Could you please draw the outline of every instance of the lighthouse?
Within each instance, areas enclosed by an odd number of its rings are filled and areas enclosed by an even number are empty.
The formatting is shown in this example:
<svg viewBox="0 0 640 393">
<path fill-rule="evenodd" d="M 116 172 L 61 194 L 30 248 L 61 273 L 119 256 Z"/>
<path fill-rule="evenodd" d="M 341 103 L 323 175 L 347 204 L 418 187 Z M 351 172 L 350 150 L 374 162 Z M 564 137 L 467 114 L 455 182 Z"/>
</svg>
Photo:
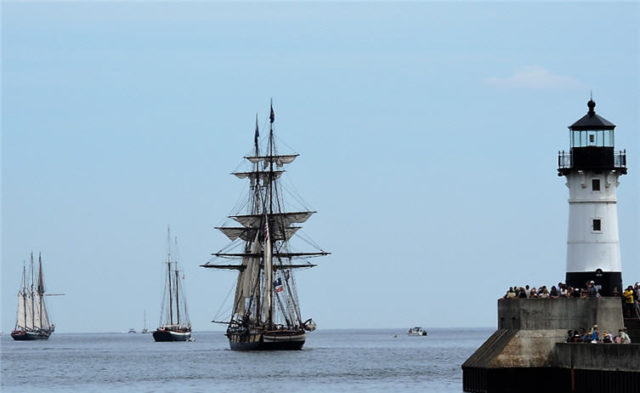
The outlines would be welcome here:
<svg viewBox="0 0 640 393">
<path fill-rule="evenodd" d="M 619 177 L 627 173 L 625 151 L 614 152 L 614 133 L 615 125 L 597 114 L 595 110 L 596 103 L 592 99 L 587 102 L 588 113 L 569 127 L 570 147 L 569 152 L 558 152 L 558 176 L 566 176 L 566 184 L 569 189 L 569 218 L 567 248 L 566 283 L 575 288 L 584 288 L 587 282 L 594 281 L 595 285 L 601 285 L 601 294 L 607 296 L 615 290 L 622 292 L 621 262 L 618 229 L 616 190 L 619 184 Z"/>
<path fill-rule="evenodd" d="M 577 345 L 567 342 L 563 332 L 572 327 L 600 326 L 601 331 L 615 332 L 627 325 L 632 342 L 640 342 L 634 325 L 637 320 L 624 317 L 619 297 L 611 296 L 616 288 L 619 293 L 622 289 L 621 263 L 617 220 L 616 193 L 620 176 L 626 174 L 626 152 L 614 150 L 614 124 L 595 113 L 596 103 L 592 99 L 587 102 L 588 113 L 569 127 L 570 149 L 558 153 L 558 175 L 566 177 L 566 184 L 569 189 L 569 218 L 567 248 L 566 283 L 575 288 L 585 288 L 585 284 L 592 281 L 601 287 L 600 292 L 604 297 L 579 299 L 562 296 L 556 299 L 506 298 L 498 299 L 498 330 L 463 363 L 463 391 L 495 393 L 523 391 L 550 391 L 562 393 L 577 392 L 640 392 L 640 352 L 636 344 L 612 346 L 602 345 Z"/>
</svg>

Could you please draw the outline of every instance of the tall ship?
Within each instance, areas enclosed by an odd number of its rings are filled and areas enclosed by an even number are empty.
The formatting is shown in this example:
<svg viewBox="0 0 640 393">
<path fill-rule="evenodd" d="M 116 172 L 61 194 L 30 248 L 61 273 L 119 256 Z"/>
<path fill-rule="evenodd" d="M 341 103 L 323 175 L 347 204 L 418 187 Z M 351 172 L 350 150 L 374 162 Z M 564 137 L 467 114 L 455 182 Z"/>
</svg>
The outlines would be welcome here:
<svg viewBox="0 0 640 393">
<path fill-rule="evenodd" d="M 238 274 L 230 318 L 226 321 L 212 321 L 227 324 L 227 335 L 231 350 L 300 350 L 306 341 L 306 333 L 315 330 L 316 325 L 311 318 L 305 320 L 302 316 L 293 272 L 297 269 L 315 267 L 308 259 L 329 254 L 301 235 L 296 235 L 315 247 L 316 251 L 299 251 L 292 248 L 290 240 L 301 228 L 298 224 L 304 223 L 315 212 L 310 209 L 288 210 L 285 206 L 285 189 L 281 184 L 284 166 L 293 162 L 299 154 L 280 154 L 276 146 L 273 127 L 275 116 L 272 105 L 269 120 L 269 132 L 265 148 L 261 150 L 257 115 L 253 151 L 243 159 L 249 170 L 232 173 L 238 178 L 248 180 L 249 184 L 248 198 L 242 201 L 241 207 L 228 216 L 236 225 L 216 227 L 233 242 L 214 254 L 214 258 L 202 266 L 208 268 L 237 270 Z M 298 195 L 293 195 L 297 201 L 302 202 Z M 228 263 L 216 263 L 226 259 Z"/>
<path fill-rule="evenodd" d="M 166 264 L 167 268 L 166 277 L 161 309 L 160 326 L 153 333 L 153 337 L 156 342 L 187 341 L 191 341 L 191 326 L 187 310 L 186 300 L 181 282 L 180 272 L 178 268 L 178 261 L 172 256 L 171 249 L 170 232 L 168 229 L 168 252 Z"/>
<path fill-rule="evenodd" d="M 33 253 L 31 253 L 30 265 L 31 269 L 30 280 L 27 276 L 27 271 L 26 266 L 23 266 L 22 281 L 22 286 L 18 293 L 18 300 L 17 321 L 14 329 L 11 333 L 11 337 L 15 340 L 47 340 L 55 329 L 55 325 L 50 322 L 45 301 L 45 290 L 41 255 L 39 255 L 38 262 L 38 269 L 37 278 L 35 278 L 35 270 Z"/>
</svg>

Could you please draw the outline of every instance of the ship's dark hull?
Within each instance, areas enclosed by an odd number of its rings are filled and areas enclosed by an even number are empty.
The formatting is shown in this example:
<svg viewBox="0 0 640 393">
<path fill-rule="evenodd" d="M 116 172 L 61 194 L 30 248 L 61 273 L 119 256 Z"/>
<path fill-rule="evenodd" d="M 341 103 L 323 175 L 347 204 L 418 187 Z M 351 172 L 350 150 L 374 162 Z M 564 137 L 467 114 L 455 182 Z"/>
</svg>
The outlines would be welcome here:
<svg viewBox="0 0 640 393">
<path fill-rule="evenodd" d="M 159 329 L 153 332 L 153 337 L 156 342 L 168 342 L 183 341 L 187 341 L 191 339 L 191 331 L 176 331 L 164 329 Z"/>
<path fill-rule="evenodd" d="M 302 331 L 258 331 L 247 332 L 228 332 L 227 336 L 229 339 L 230 349 L 240 351 L 273 350 L 301 350 L 306 340 L 306 334 Z"/>
<path fill-rule="evenodd" d="M 47 330 L 43 330 L 35 332 L 18 330 L 11 333 L 11 337 L 15 340 L 20 341 L 47 340 L 50 336 L 52 331 Z"/>
</svg>

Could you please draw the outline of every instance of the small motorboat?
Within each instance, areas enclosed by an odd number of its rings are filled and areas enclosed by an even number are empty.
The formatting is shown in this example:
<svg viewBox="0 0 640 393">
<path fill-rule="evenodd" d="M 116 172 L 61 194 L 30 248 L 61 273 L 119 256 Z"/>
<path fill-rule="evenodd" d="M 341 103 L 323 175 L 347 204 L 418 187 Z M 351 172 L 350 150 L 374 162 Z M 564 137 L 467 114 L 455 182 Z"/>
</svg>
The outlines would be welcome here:
<svg viewBox="0 0 640 393">
<path fill-rule="evenodd" d="M 408 335 L 411 336 L 426 336 L 428 335 L 426 330 L 425 330 L 421 327 L 413 327 L 408 330 Z"/>
</svg>

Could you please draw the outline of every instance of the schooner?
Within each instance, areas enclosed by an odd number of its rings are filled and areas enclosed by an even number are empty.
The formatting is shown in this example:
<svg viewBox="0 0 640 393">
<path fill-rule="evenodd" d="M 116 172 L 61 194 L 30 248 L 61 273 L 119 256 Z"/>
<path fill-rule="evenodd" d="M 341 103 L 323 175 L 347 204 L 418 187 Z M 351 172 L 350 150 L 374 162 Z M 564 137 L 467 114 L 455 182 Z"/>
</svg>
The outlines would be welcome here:
<svg viewBox="0 0 640 393">
<path fill-rule="evenodd" d="M 47 340 L 55 329 L 55 325 L 50 322 L 44 298 L 45 294 L 44 281 L 41 255 L 39 255 L 38 262 L 38 274 L 36 280 L 33 255 L 31 252 L 31 267 L 30 282 L 28 282 L 26 266 L 23 266 L 22 279 L 22 286 L 18 293 L 18 300 L 17 321 L 14 329 L 11 333 L 11 337 L 15 340 Z"/>
<path fill-rule="evenodd" d="M 293 162 L 299 154 L 279 154 L 274 139 L 273 126 L 275 115 L 271 104 L 267 145 L 264 150 L 260 149 L 257 115 L 253 153 L 245 157 L 251 169 L 247 171 L 233 173 L 237 178 L 249 180 L 249 196 L 244 208 L 228 217 L 241 225 L 216 227 L 233 242 L 230 246 L 213 254 L 217 258 L 201 266 L 209 268 L 238 270 L 238 274 L 230 319 L 226 321 L 213 321 L 228 324 L 226 333 L 232 350 L 297 350 L 302 348 L 306 339 L 306 331 L 314 331 L 316 326 L 312 319 L 304 319 L 301 313 L 293 273 L 294 269 L 314 267 L 307 258 L 329 255 L 321 249 L 313 252 L 300 252 L 292 250 L 289 241 L 301 227 L 297 225 L 305 222 L 316 211 L 288 211 L 284 205 L 284 195 L 280 180 L 285 165 Z M 239 261 L 229 264 L 217 264 L 212 262 L 224 258 Z M 240 249 L 235 252 L 228 251 L 235 246 Z"/>
<path fill-rule="evenodd" d="M 156 342 L 192 341 L 191 336 L 192 329 L 187 310 L 186 300 L 181 283 L 180 272 L 178 269 L 178 261 L 171 253 L 171 243 L 170 230 L 168 229 L 167 234 L 168 244 L 166 280 L 161 308 L 160 325 L 153 333 L 153 337 Z"/>
</svg>

